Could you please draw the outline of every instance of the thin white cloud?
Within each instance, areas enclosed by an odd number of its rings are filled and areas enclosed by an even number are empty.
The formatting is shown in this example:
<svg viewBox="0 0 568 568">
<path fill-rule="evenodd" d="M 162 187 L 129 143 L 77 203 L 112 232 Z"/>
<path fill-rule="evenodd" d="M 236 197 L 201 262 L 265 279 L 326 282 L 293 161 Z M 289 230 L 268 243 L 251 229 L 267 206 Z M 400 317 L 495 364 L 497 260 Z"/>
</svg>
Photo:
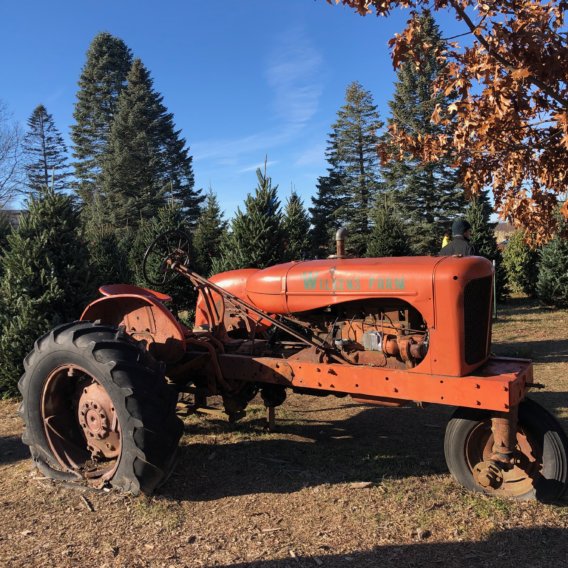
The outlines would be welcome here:
<svg viewBox="0 0 568 568">
<path fill-rule="evenodd" d="M 281 132 L 272 133 L 268 132 L 264 132 L 233 139 L 222 139 L 199 142 L 192 143 L 192 150 L 195 160 L 204 160 L 219 159 L 228 160 L 235 159 L 240 156 L 261 152 L 265 154 L 266 150 L 287 140 L 289 135 Z"/>
<path fill-rule="evenodd" d="M 263 170 L 265 166 L 265 162 L 261 162 L 250 166 L 248 166 L 238 170 L 238 173 L 246 173 L 255 171 L 260 168 L 262 170 Z M 278 163 L 278 161 L 268 161 L 267 160 L 266 165 L 267 168 Z"/>
<path fill-rule="evenodd" d="M 268 55 L 265 75 L 267 82 L 273 93 L 272 105 L 278 124 L 273 128 L 238 138 L 197 141 L 191 145 L 195 161 L 220 160 L 227 160 L 253 156 L 261 151 L 263 155 L 273 148 L 294 140 L 317 111 L 323 88 L 322 83 L 318 78 L 322 57 L 309 40 L 303 30 L 295 27 L 277 37 L 275 45 Z"/>
<path fill-rule="evenodd" d="M 317 111 L 323 87 L 321 81 L 317 79 L 322 61 L 322 57 L 312 45 L 303 30 L 299 28 L 294 28 L 282 34 L 277 40 L 275 48 L 271 51 L 266 75 L 268 83 L 275 92 L 274 108 L 276 113 L 284 122 L 295 130 L 300 129 L 310 120 Z"/>
<path fill-rule="evenodd" d="M 48 94 L 45 98 L 45 102 L 48 107 L 48 113 L 49 111 L 49 106 L 57 101 L 65 94 L 66 90 L 65 88 L 60 88 Z"/>
<path fill-rule="evenodd" d="M 296 158 L 295 162 L 295 166 L 320 166 L 326 162 L 325 156 L 326 146 L 325 142 L 318 142 L 320 143 L 314 144 L 306 149 Z"/>
</svg>

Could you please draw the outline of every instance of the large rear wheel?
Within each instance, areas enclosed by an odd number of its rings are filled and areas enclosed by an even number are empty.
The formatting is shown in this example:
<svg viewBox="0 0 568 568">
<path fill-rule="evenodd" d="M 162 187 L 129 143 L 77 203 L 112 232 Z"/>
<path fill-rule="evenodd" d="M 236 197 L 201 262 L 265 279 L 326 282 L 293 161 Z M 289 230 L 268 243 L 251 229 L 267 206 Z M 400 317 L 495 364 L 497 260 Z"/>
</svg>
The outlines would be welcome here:
<svg viewBox="0 0 568 568">
<path fill-rule="evenodd" d="M 490 459 L 493 446 L 493 435 L 491 429 L 491 416 L 489 412 L 460 408 L 456 410 L 446 429 L 444 448 L 448 468 L 457 481 L 468 489 L 502 497 L 523 500 L 531 499 L 548 500 L 557 499 L 564 491 L 568 482 L 568 440 L 559 423 L 549 412 L 531 399 L 525 399 L 519 406 L 516 445 L 513 463 L 511 467 L 501 472 L 502 482 L 498 488 L 482 487 L 476 480 L 476 466 Z"/>
<path fill-rule="evenodd" d="M 159 366 L 140 345 L 115 327 L 84 322 L 61 325 L 35 342 L 35 348 L 24 361 L 25 372 L 18 384 L 24 400 L 20 411 L 25 424 L 23 440 L 29 447 L 32 457 L 39 469 L 49 477 L 68 481 L 79 480 L 96 487 L 111 486 L 134 494 L 153 491 L 168 475 L 172 468 L 183 425 L 175 413 L 177 395 L 167 384 Z"/>
</svg>

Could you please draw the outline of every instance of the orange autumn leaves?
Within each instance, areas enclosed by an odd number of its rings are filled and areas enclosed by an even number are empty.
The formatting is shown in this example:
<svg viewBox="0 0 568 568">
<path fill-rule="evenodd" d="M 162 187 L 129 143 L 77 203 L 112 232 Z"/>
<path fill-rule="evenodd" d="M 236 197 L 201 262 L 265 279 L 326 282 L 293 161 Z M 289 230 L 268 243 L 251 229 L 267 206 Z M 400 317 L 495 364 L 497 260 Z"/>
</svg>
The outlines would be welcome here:
<svg viewBox="0 0 568 568">
<path fill-rule="evenodd" d="M 488 186 L 492 187 L 496 208 L 502 216 L 525 228 L 535 244 L 547 241 L 557 228 L 556 215 L 559 205 L 564 216 L 568 218 L 568 38 L 565 30 L 564 17 L 568 5 L 567 1 L 502 0 L 477 3 L 467 0 L 437 0 L 432 4 L 424 0 L 326 0 L 330 3 L 344 3 L 363 15 L 374 12 L 385 17 L 396 7 L 411 8 L 411 16 L 404 31 L 394 36 L 390 43 L 394 67 L 406 62 L 420 67 L 422 46 L 417 43 L 420 29 L 419 10 L 431 6 L 435 11 L 444 8 L 452 10 L 467 34 L 465 46 L 451 40 L 436 54 L 445 67 L 434 86 L 434 93 L 454 94 L 454 102 L 443 108 L 437 104 L 431 118 L 432 122 L 453 127 L 444 130 L 447 134 L 414 134 L 391 123 L 390 130 L 393 143 L 378 149 L 382 159 L 387 160 L 395 153 L 412 155 L 426 162 L 449 156 L 460 171 L 465 190 L 475 195 Z"/>
</svg>

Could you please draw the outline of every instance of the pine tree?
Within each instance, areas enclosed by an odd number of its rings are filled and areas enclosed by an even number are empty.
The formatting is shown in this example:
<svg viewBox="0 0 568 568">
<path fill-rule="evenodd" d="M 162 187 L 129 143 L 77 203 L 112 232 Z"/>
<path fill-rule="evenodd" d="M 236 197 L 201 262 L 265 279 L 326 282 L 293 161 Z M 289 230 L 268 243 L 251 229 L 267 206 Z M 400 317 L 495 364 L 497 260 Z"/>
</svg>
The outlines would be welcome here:
<svg viewBox="0 0 568 568">
<path fill-rule="evenodd" d="M 254 195 L 249 194 L 246 199 L 244 213 L 239 207 L 230 224 L 230 230 L 221 247 L 221 258 L 212 264 L 214 272 L 250 267 L 263 268 L 283 261 L 283 244 L 282 215 L 279 201 L 277 197 L 277 186 L 272 186 L 271 178 L 257 168 L 258 184 Z"/>
<path fill-rule="evenodd" d="M 186 237 L 190 245 L 189 255 L 191 260 L 195 256 L 193 250 L 190 234 L 190 229 L 185 213 L 179 204 L 171 202 L 157 210 L 152 218 L 143 220 L 137 229 L 131 243 L 129 254 L 129 261 L 134 283 L 143 287 L 153 287 L 151 283 L 146 281 L 142 268 L 145 251 L 160 234 L 170 231 L 177 231 Z M 194 310 L 196 293 L 189 281 L 180 276 L 178 276 L 160 287 L 159 291 L 169 294 L 173 300 L 170 307 L 175 312 Z"/>
<path fill-rule="evenodd" d="M 34 110 L 28 121 L 28 131 L 25 136 L 23 146 L 28 189 L 31 194 L 36 195 L 50 186 L 59 191 L 66 187 L 66 180 L 69 175 L 67 160 L 67 149 L 62 136 L 55 125 L 52 115 L 48 113 L 44 105 L 39 104 Z"/>
<path fill-rule="evenodd" d="M 102 176 L 104 197 L 108 215 L 116 227 L 137 226 L 142 219 L 151 218 L 159 207 L 164 206 L 168 197 L 180 205 L 186 218 L 194 225 L 199 213 L 199 204 L 203 198 L 193 190 L 193 176 L 191 159 L 185 146 L 185 142 L 174 128 L 172 116 L 163 105 L 163 97 L 154 90 L 152 78 L 140 60 L 136 58 L 128 75 L 127 85 L 120 94 L 115 118 L 111 127 L 107 154 L 104 159 Z"/>
<path fill-rule="evenodd" d="M 118 231 L 113 225 L 88 223 L 86 232 L 87 246 L 94 280 L 99 286 L 103 284 L 129 283 L 134 279 L 130 269 L 129 256 L 133 238 L 132 232 L 124 229 Z"/>
<path fill-rule="evenodd" d="M 0 208 L 0 254 L 2 253 L 2 249 L 6 246 L 7 242 L 7 237 L 12 231 L 12 229 L 8 214 L 7 214 L 2 210 Z"/>
<path fill-rule="evenodd" d="M 524 231 L 518 230 L 513 233 L 502 253 L 503 262 L 503 266 L 506 276 L 507 291 L 515 293 L 521 292 L 530 296 L 534 296 L 538 274 L 538 252 L 530 248 L 525 240 L 525 235 Z"/>
<path fill-rule="evenodd" d="M 408 256 L 410 253 L 409 243 L 404 224 L 393 206 L 386 197 L 377 201 L 372 212 L 373 227 L 369 239 L 369 243 L 367 249 L 367 256 L 372 257 Z"/>
<path fill-rule="evenodd" d="M 536 287 L 536 292 L 539 299 L 546 304 L 561 308 L 568 308 L 568 238 L 562 235 L 568 233 L 568 223 L 561 220 L 559 224 L 563 231 L 557 235 L 547 244 L 541 249 L 540 254 L 539 272 Z"/>
<path fill-rule="evenodd" d="M 211 189 L 206 196 L 205 201 L 201 211 L 194 234 L 193 240 L 196 258 L 195 263 L 196 270 L 201 274 L 207 276 L 211 273 L 213 259 L 219 257 L 221 250 L 221 244 L 226 234 L 227 228 L 227 223 L 224 219 L 216 196 Z"/>
<path fill-rule="evenodd" d="M 341 184 L 336 190 L 336 196 L 342 201 L 338 215 L 341 223 L 347 227 L 349 236 L 349 247 L 356 256 L 365 256 L 370 229 L 370 212 L 375 198 L 381 186 L 377 147 L 378 141 L 377 130 L 383 126 L 370 92 L 365 90 L 358 82 L 353 82 L 346 89 L 345 103 L 338 112 L 337 121 L 332 125 L 333 131 L 328 143 L 328 159 Z"/>
<path fill-rule="evenodd" d="M 309 255 L 310 249 L 310 241 L 309 234 L 310 222 L 302 201 L 298 194 L 293 190 L 285 205 L 282 226 L 285 237 L 285 258 L 288 260 L 303 260 Z"/>
<path fill-rule="evenodd" d="M 111 127 L 114 117 L 119 95 L 126 84 L 126 79 L 132 64 L 132 53 L 123 41 L 106 32 L 96 34 L 87 53 L 87 60 L 81 74 L 74 113 L 75 124 L 71 128 L 71 137 L 73 142 L 74 174 L 76 181 L 76 191 L 83 203 L 90 204 L 94 195 L 101 190 L 100 176 L 103 158 L 107 153 L 107 145 Z"/>
<path fill-rule="evenodd" d="M 458 171 L 448 159 L 443 159 L 423 165 L 407 154 L 397 159 L 392 159 L 382 168 L 386 190 L 393 194 L 406 222 L 413 254 L 421 255 L 436 254 L 439 250 L 444 230 L 451 224 L 451 220 L 462 213 L 466 205 L 463 192 L 458 183 Z M 443 43 L 439 29 L 429 11 L 425 11 L 420 18 L 421 32 L 415 42 L 424 47 L 419 60 L 406 62 L 398 70 L 393 99 L 389 103 L 391 114 L 388 124 L 413 137 L 429 134 L 446 133 L 448 128 L 433 124 L 430 119 L 437 105 L 446 106 L 451 102 L 451 96 L 434 95 L 434 82 L 444 71 L 444 66 L 436 57 L 435 52 Z M 382 138 L 382 145 L 389 149 L 389 154 L 395 153 L 388 131 Z"/>
<path fill-rule="evenodd" d="M 164 173 L 164 178 L 168 186 L 167 197 L 179 205 L 190 228 L 194 228 L 201 213 L 200 207 L 206 197 L 201 194 L 201 190 L 194 190 L 193 160 L 186 145 L 186 140 L 181 137 L 181 131 L 175 129 L 172 114 L 164 114 L 162 126 L 161 124 L 163 151 L 166 167 Z"/>
<path fill-rule="evenodd" d="M 0 311 L 0 391 L 5 395 L 15 395 L 17 382 L 23 371 L 22 362 L 37 337 L 55 325 L 78 318 L 91 292 L 89 268 L 79 224 L 79 216 L 73 207 L 71 198 L 49 188 L 37 199 L 31 198 L 28 202 L 28 212 L 21 217 L 19 226 L 9 235 L 7 248 L 0 259 L 3 275 L 0 284 L 0 299 L 2 303 Z"/>
<path fill-rule="evenodd" d="M 501 301 L 505 298 L 506 292 L 506 277 L 503 265 L 501 252 L 499 251 L 494 231 L 497 223 L 493 223 L 489 220 L 493 211 L 489 201 L 488 191 L 484 191 L 478 196 L 473 198 L 466 211 L 465 219 L 471 224 L 471 237 L 470 242 L 474 246 L 476 255 L 484 257 L 495 263 L 495 276 L 497 299 Z"/>
<path fill-rule="evenodd" d="M 309 208 L 311 225 L 310 235 L 311 237 L 312 253 L 315 258 L 325 258 L 335 251 L 335 233 L 340 226 L 339 214 L 345 199 L 337 193 L 341 185 L 340 175 L 333 167 L 328 170 L 328 175 L 319 177 L 317 183 L 317 195 L 312 198 L 312 207 Z"/>
</svg>

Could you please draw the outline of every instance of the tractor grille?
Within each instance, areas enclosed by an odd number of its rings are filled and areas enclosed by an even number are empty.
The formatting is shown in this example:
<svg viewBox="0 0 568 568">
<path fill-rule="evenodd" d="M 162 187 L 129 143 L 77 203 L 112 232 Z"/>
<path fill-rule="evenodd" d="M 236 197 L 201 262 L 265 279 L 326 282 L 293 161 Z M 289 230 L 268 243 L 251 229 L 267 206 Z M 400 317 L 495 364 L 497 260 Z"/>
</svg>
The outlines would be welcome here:
<svg viewBox="0 0 568 568">
<path fill-rule="evenodd" d="M 491 328 L 490 304 L 491 300 L 492 277 L 485 277 L 472 280 L 466 286 L 464 292 L 464 319 L 465 341 L 465 360 L 467 364 L 471 365 L 481 361 L 486 358 L 489 345 L 489 335 Z"/>
</svg>

